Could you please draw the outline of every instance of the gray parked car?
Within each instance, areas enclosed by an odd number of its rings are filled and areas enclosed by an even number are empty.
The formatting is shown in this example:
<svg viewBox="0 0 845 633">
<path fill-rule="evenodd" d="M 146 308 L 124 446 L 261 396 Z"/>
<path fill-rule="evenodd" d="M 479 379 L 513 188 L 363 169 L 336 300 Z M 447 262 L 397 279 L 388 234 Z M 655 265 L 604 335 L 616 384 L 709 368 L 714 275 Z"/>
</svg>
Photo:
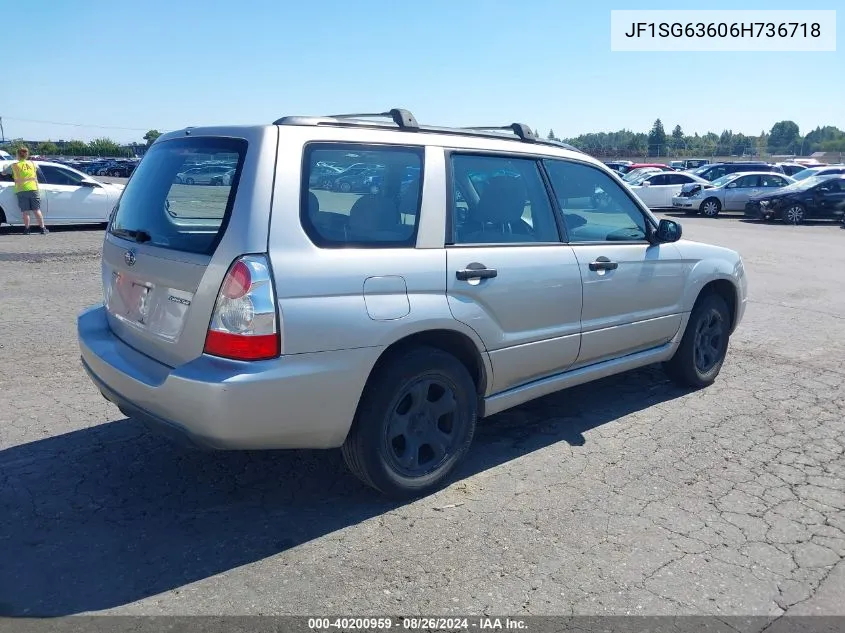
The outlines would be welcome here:
<svg viewBox="0 0 845 633">
<path fill-rule="evenodd" d="M 767 172 L 738 172 L 723 176 L 707 184 L 695 183 L 683 186 L 680 193 L 672 198 L 672 207 L 684 209 L 688 215 L 699 213 L 708 217 L 715 217 L 722 211 L 744 211 L 746 204 L 752 197 L 792 184 L 796 181 L 788 176 Z"/>
<path fill-rule="evenodd" d="M 540 139 L 519 123 L 497 131 L 420 126 L 407 110 L 381 114 L 338 117 L 285 117 L 269 125 L 195 128 L 164 134 L 151 146 L 124 191 L 106 233 L 102 253 L 103 304 L 88 309 L 77 318 L 82 363 L 97 388 L 124 413 L 166 433 L 217 449 L 341 448 L 348 466 L 365 484 L 394 497 L 418 496 L 441 486 L 470 447 L 477 420 L 565 388 L 657 362 L 678 382 L 698 389 L 715 381 L 746 306 L 747 284 L 741 257 L 732 250 L 681 239 L 681 226 L 673 220 L 660 220 L 599 161 L 560 143 Z M 342 193 L 314 188 L 310 174 L 322 163 L 350 154 L 362 162 L 385 166 L 379 194 Z M 232 183 L 208 189 L 202 197 L 173 182 L 187 160 L 237 159 Z M 603 191 L 601 206 L 595 204 L 595 191 Z"/>
</svg>

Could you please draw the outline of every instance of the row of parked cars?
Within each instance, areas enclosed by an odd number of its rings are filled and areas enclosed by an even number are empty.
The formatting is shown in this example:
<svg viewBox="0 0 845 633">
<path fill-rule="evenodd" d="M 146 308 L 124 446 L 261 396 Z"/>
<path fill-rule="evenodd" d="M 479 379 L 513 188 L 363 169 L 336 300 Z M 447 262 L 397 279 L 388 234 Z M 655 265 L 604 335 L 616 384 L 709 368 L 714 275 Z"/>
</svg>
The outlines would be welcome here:
<svg viewBox="0 0 845 633">
<path fill-rule="evenodd" d="M 92 176 L 103 176 L 127 178 L 131 176 L 141 159 L 97 159 L 91 160 L 59 158 L 55 158 L 52 162 L 66 166 Z"/>
<path fill-rule="evenodd" d="M 652 209 L 679 209 L 691 215 L 698 214 L 714 218 L 724 211 L 742 212 L 747 217 L 769 221 L 777 219 L 794 224 L 809 219 L 837 219 L 845 221 L 845 164 L 828 165 L 819 163 L 810 165 L 794 163 L 768 163 L 760 161 L 741 161 L 726 163 L 711 163 L 703 159 L 695 159 L 703 164 L 687 169 L 679 169 L 677 165 L 624 163 L 619 162 L 607 163 L 642 201 Z"/>
</svg>

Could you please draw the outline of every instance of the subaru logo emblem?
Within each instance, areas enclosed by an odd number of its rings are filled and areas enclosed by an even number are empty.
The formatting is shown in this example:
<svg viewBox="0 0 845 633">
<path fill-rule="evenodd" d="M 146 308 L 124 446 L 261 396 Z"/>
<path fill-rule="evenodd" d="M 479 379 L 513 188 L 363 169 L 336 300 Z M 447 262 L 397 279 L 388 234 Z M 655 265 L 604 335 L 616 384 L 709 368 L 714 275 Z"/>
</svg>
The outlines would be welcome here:
<svg viewBox="0 0 845 633">
<path fill-rule="evenodd" d="M 136 256 L 133 250 L 129 250 L 124 254 L 124 258 L 125 262 L 128 266 L 133 266 L 136 261 Z"/>
</svg>

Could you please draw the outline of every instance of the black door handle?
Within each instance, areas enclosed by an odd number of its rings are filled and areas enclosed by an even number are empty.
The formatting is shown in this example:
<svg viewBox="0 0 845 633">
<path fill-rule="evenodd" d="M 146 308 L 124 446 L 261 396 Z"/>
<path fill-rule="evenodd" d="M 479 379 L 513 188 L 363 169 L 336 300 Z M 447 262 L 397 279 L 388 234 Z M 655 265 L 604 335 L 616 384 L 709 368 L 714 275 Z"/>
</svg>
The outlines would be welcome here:
<svg viewBox="0 0 845 633">
<path fill-rule="evenodd" d="M 471 264 L 465 269 L 456 271 L 456 278 L 459 280 L 467 280 L 476 278 L 483 279 L 495 278 L 498 274 L 496 269 L 488 268 L 480 264 Z"/>
<path fill-rule="evenodd" d="M 588 268 L 592 271 L 607 270 L 614 270 L 618 268 L 618 263 L 612 262 L 606 257 L 598 257 L 595 261 L 590 263 Z"/>
</svg>

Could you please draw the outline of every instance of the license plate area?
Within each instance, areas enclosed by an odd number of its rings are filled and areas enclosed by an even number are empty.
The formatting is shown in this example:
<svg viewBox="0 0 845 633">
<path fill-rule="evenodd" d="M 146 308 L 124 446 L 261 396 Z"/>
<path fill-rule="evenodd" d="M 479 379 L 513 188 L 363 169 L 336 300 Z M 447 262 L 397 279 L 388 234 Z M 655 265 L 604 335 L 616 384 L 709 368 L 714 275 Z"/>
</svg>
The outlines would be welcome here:
<svg viewBox="0 0 845 633">
<path fill-rule="evenodd" d="M 123 321 L 138 326 L 146 326 L 150 313 L 151 301 L 154 285 L 150 283 L 132 277 L 124 273 L 115 271 L 112 276 L 112 286 L 107 307 L 110 313 Z"/>
</svg>

